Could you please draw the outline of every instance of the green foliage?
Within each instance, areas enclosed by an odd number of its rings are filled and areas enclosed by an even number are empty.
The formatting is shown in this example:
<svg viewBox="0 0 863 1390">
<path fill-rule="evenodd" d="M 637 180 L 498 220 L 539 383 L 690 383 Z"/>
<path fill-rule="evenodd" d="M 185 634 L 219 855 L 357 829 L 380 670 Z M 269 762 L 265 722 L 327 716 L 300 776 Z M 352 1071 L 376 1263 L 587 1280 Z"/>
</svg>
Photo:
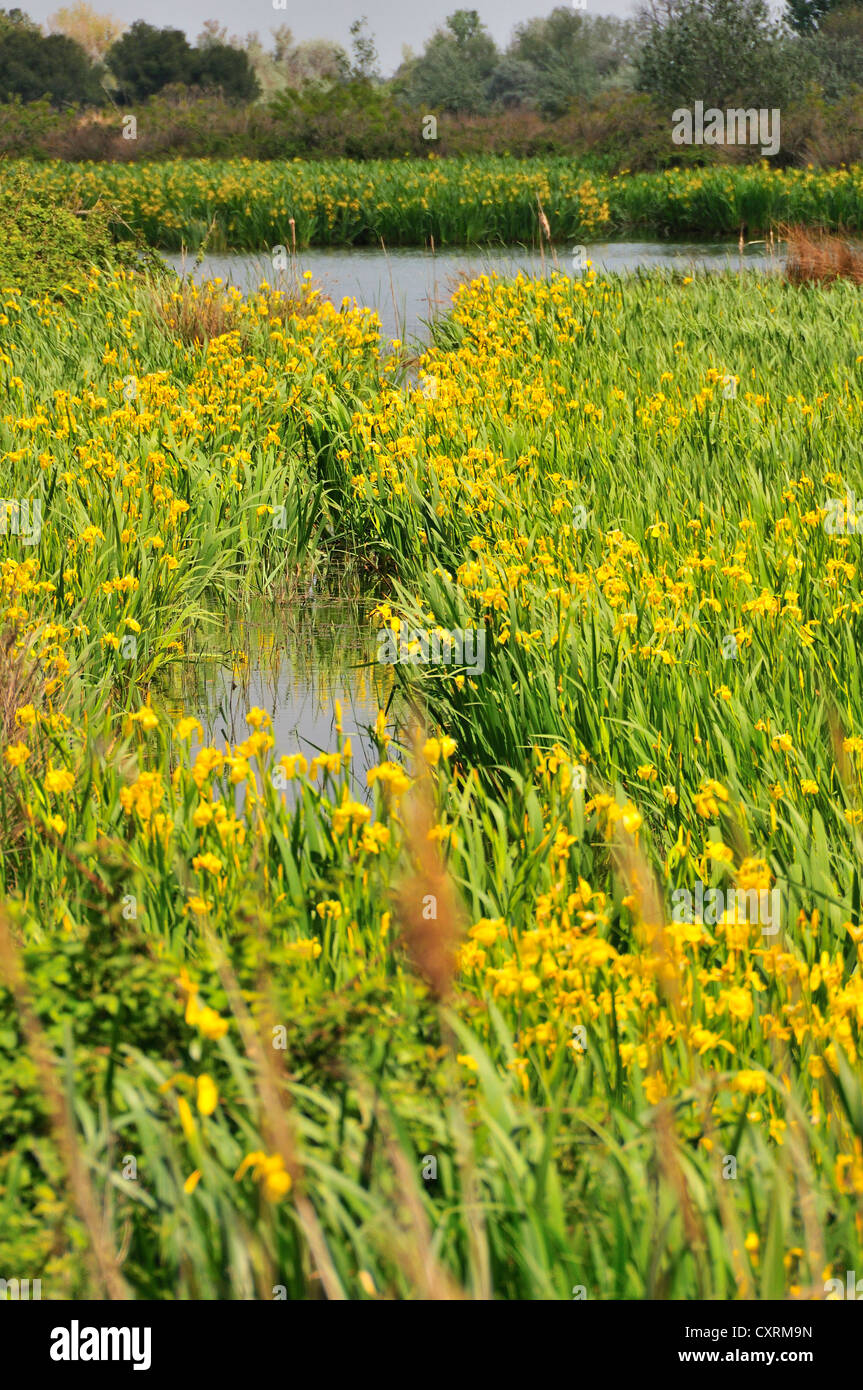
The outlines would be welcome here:
<svg viewBox="0 0 863 1390">
<path fill-rule="evenodd" d="M 560 5 L 546 18 L 531 19 L 518 28 L 508 51 L 508 59 L 524 64 L 531 75 L 530 99 L 549 115 L 560 115 L 574 100 L 594 97 L 603 83 L 616 77 L 620 81 L 632 46 L 632 26 L 615 19 L 587 16 Z"/>
<path fill-rule="evenodd" d="M 259 92 L 258 83 L 246 53 L 228 44 L 211 43 L 192 51 L 189 73 L 191 82 L 205 90 L 217 90 L 228 102 L 241 103 L 254 100 Z"/>
<path fill-rule="evenodd" d="M 146 100 L 167 87 L 196 85 L 204 89 L 218 89 L 228 102 L 248 102 L 258 95 L 258 84 L 246 53 L 239 49 L 208 37 L 196 48 L 192 48 L 181 29 L 158 28 L 143 21 L 136 21 L 111 47 L 106 57 L 107 65 L 119 84 L 121 99 L 127 103 Z"/>
<path fill-rule="evenodd" d="M 23 856 L 0 862 L 7 920 L 108 1243 L 133 1298 L 213 1298 L 328 1297 L 565 1299 L 581 1284 L 591 1299 L 799 1298 L 857 1259 L 862 1115 L 860 1072 L 861 579 L 851 536 L 827 535 L 818 515 L 827 497 L 858 489 L 863 308 L 855 286 L 795 290 L 773 278 L 587 275 L 469 285 L 418 365 L 440 390 L 396 390 L 366 314 L 307 306 L 300 318 L 270 293 L 236 305 L 230 333 L 181 343 L 147 284 L 116 275 L 64 305 L 9 304 L 3 344 L 26 377 L 28 419 L 0 418 L 3 495 L 42 495 L 46 522 L 36 573 L 6 599 L 63 628 L 72 677 L 38 717 L 73 785 L 51 789 L 29 763 L 13 773 L 35 820 Z M 429 851 L 409 843 L 410 805 L 374 790 L 367 808 L 345 770 L 297 777 L 285 801 L 274 785 L 263 710 L 248 721 L 258 741 L 204 770 L 158 669 L 143 661 L 121 676 L 103 639 L 131 617 L 143 645 L 203 628 L 205 595 L 228 611 L 308 561 L 334 531 L 395 573 L 387 601 L 413 624 L 487 627 L 489 662 L 474 681 L 443 668 L 400 667 L 411 695 L 455 742 L 426 787 L 444 867 L 472 923 L 448 1007 L 436 1004 L 409 958 L 393 905 Z M 51 1125 L 28 1030 L 6 984 L 0 984 L 0 1247 L 6 1265 L 44 1280 L 43 1297 L 100 1296 L 85 1258 L 90 1240 L 65 1179 L 69 1156 Z M 622 830 L 650 866 L 662 901 L 698 869 L 719 882 L 731 859 L 760 853 L 789 893 L 780 936 L 766 941 L 737 921 L 695 931 L 662 915 L 668 962 L 639 934 L 638 901 L 613 865 L 610 817 L 626 799 L 640 814 Z M 266 1195 L 246 1159 L 294 1155 L 294 1186 Z M 273 532 L 269 506 L 312 500 L 312 529 Z M 728 789 L 721 816 L 693 804 L 705 775 Z M 585 751 L 591 803 L 569 774 Z M 573 527 L 574 499 L 584 498 L 591 524 Z M 736 1157 L 738 1179 L 724 1182 L 722 1155 Z M 733 661 L 720 645 L 730 630 L 741 636 Z M 140 383 L 134 402 L 122 396 L 126 371 Z M 585 1049 L 570 1046 L 572 1026 L 585 1023 Z"/>
<path fill-rule="evenodd" d="M 825 99 L 830 102 L 840 101 L 848 92 L 863 89 L 863 4 L 855 3 L 831 9 L 822 19 L 815 36 L 809 44 Z"/>
<path fill-rule="evenodd" d="M 804 89 L 807 75 L 801 44 L 785 40 L 779 27 L 772 18 L 767 0 L 667 0 L 663 8 L 646 20 L 644 38 L 636 59 L 638 87 L 672 106 L 688 105 L 699 99 L 707 106 L 771 107 L 783 104 Z"/>
<path fill-rule="evenodd" d="M 790 222 L 835 229 L 863 228 L 863 167 L 856 165 L 830 172 L 750 166 L 698 168 L 613 176 L 594 174 L 571 159 L 553 157 L 524 161 L 487 156 L 446 161 L 413 160 L 289 162 L 215 161 L 78 166 L 73 173 L 59 165 L 8 163 L 6 168 L 58 199 L 70 188 L 83 208 L 108 197 L 127 225 L 149 244 L 171 250 L 199 246 L 206 235 L 210 249 L 252 250 L 280 245 L 317 246 L 362 245 L 417 246 L 434 237 L 436 245 L 467 245 L 486 242 L 535 244 L 539 234 L 536 199 L 541 197 L 554 243 L 585 242 L 610 234 L 651 233 L 680 240 L 737 237 L 744 226 L 753 237 Z"/>
<path fill-rule="evenodd" d="M 445 28 L 437 31 L 429 41 L 422 56 L 411 64 L 404 83 L 413 106 L 432 110 L 479 112 L 487 109 L 489 104 L 488 87 L 498 59 L 498 52 L 494 41 L 475 10 L 457 10 L 447 18 Z"/>
<path fill-rule="evenodd" d="M 24 102 L 34 102 L 48 97 L 55 106 L 74 104 L 98 104 L 103 98 L 97 69 L 79 44 L 64 35 L 53 34 L 46 37 L 18 10 L 0 13 L 0 99 L 7 101 L 17 98 Z"/>
<path fill-rule="evenodd" d="M 835 0 L 786 0 L 785 6 L 788 23 L 798 33 L 808 35 L 817 31 L 821 21 L 834 7 Z"/>
<path fill-rule="evenodd" d="M 191 71 L 192 50 L 183 31 L 169 28 L 160 29 L 143 21 L 136 21 L 110 48 L 106 57 L 107 64 L 118 82 L 121 100 L 128 102 L 145 100 L 169 85 L 188 83 Z"/>
<path fill-rule="evenodd" d="M 361 19 L 353 21 L 350 27 L 353 57 L 351 76 L 355 81 L 370 82 L 379 76 L 377 51 L 373 36 L 369 32 L 367 19 L 364 15 Z"/>
<path fill-rule="evenodd" d="M 116 262 L 131 263 L 135 256 L 128 244 L 121 248 L 116 247 L 110 213 L 100 202 L 86 209 L 74 210 L 45 191 L 29 188 L 26 181 L 13 179 L 4 188 L 4 195 L 0 203 L 0 279 L 4 285 L 18 285 L 31 296 L 63 297 L 70 289 L 80 289 L 87 281 L 91 266 L 103 267 Z"/>
</svg>

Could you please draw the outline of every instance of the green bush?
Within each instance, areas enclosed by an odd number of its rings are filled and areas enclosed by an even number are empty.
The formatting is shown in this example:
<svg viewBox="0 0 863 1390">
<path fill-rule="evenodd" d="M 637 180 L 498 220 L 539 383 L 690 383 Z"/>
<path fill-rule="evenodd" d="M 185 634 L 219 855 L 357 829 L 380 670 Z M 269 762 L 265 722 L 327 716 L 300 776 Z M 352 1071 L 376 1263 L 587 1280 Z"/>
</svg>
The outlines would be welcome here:
<svg viewBox="0 0 863 1390">
<path fill-rule="evenodd" d="M 20 286 L 29 297 L 47 296 L 63 299 L 71 291 L 82 289 L 93 266 L 106 267 L 112 264 L 134 265 L 139 258 L 137 245 L 118 244 L 114 234 L 117 219 L 102 202 L 86 210 L 64 205 L 46 192 L 28 188 L 20 179 L 9 187 L 0 206 L 0 284 Z"/>
</svg>

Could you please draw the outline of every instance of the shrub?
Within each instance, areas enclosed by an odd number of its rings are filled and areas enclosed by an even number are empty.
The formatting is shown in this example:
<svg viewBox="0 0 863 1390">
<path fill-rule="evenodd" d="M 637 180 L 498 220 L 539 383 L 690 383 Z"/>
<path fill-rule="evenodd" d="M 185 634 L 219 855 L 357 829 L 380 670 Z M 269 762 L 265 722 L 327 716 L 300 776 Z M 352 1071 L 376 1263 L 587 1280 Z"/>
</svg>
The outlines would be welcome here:
<svg viewBox="0 0 863 1390">
<path fill-rule="evenodd" d="M 84 286 L 92 266 L 102 267 L 114 263 L 132 264 L 139 258 L 136 244 L 118 244 L 113 233 L 117 223 L 110 210 L 101 202 L 86 210 L 64 205 L 45 191 L 28 189 L 24 180 L 10 182 L 0 205 L 0 284 L 18 286 L 30 297 L 48 295 L 52 298 L 62 298 Z"/>
</svg>

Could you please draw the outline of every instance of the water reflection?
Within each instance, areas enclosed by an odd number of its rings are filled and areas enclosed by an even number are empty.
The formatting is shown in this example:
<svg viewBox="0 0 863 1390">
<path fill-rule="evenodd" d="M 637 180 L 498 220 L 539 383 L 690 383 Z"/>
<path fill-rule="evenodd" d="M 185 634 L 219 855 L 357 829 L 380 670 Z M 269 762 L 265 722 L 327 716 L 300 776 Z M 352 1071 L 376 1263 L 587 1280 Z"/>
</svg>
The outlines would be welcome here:
<svg viewBox="0 0 863 1390">
<path fill-rule="evenodd" d="M 271 716 L 275 741 L 274 758 L 301 752 L 309 762 L 320 752 L 333 752 L 340 744 L 339 721 L 343 738 L 350 738 L 352 751 L 351 770 L 354 796 L 369 799 L 365 773 L 379 761 L 371 731 L 380 710 L 392 704 L 393 669 L 375 662 L 376 626 L 370 617 L 373 600 L 338 597 L 281 605 L 262 602 L 232 615 L 213 614 L 213 622 L 196 630 L 187 643 L 187 661 L 163 695 L 170 714 L 195 714 L 204 728 L 204 742 L 220 748 L 242 742 L 250 733 L 245 716 L 252 707 L 262 708 Z M 392 710 L 387 725 L 392 733 Z M 192 744 L 193 755 L 200 743 Z"/>
</svg>

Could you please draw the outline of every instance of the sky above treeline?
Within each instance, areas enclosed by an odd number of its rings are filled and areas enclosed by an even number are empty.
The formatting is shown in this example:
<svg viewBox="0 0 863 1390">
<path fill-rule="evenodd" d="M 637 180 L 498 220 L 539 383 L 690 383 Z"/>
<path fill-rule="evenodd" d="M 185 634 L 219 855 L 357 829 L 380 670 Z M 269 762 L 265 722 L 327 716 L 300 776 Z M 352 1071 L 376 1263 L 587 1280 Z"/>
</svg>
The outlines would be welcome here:
<svg viewBox="0 0 863 1390">
<path fill-rule="evenodd" d="M 286 9 L 274 10 L 271 0 L 184 0 L 181 5 L 175 0 L 90 0 L 93 8 L 129 23 L 139 18 L 157 26 L 181 28 L 193 43 L 208 18 L 225 25 L 230 35 L 257 32 L 263 42 L 272 28 L 285 23 L 298 41 L 320 37 L 335 40 L 349 50 L 351 21 L 366 15 L 377 46 L 382 74 L 389 77 L 399 64 L 405 44 L 418 53 L 435 30 L 457 8 L 475 8 L 500 48 L 507 44 L 516 25 L 532 17 L 545 16 L 555 7 L 555 0 L 429 0 L 324 0 L 318 5 L 299 0 L 288 0 Z M 17 5 L 42 25 L 66 0 L 3 0 L 4 8 Z M 614 14 L 622 18 L 634 12 L 635 0 L 587 0 L 586 14 Z"/>
</svg>

